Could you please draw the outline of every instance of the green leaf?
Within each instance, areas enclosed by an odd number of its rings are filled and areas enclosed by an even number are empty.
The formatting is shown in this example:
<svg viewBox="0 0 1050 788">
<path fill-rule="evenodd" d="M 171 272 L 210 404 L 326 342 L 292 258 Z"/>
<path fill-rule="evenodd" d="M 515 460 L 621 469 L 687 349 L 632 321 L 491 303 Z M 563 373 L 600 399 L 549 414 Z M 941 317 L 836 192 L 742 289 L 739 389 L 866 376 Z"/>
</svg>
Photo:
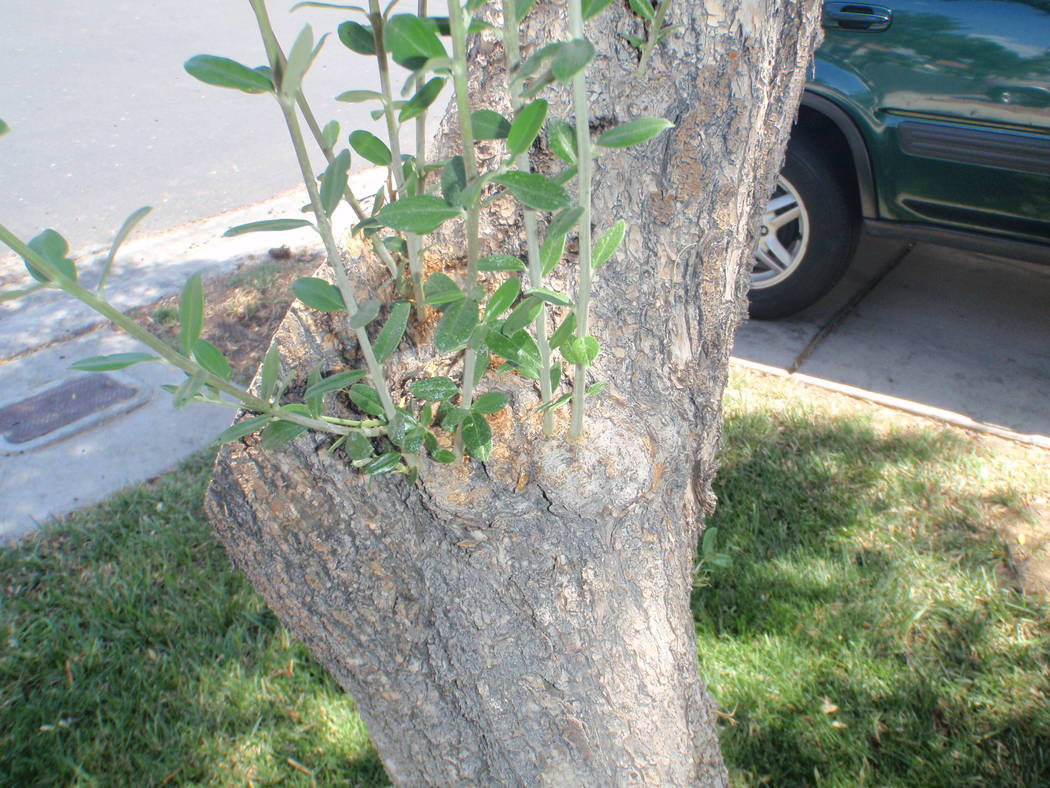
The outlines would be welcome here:
<svg viewBox="0 0 1050 788">
<path fill-rule="evenodd" d="M 184 382 L 174 391 L 173 398 L 173 405 L 176 409 L 180 409 L 184 407 L 198 395 L 205 382 L 206 375 L 203 371 L 199 371 L 191 376 L 187 376 Z"/>
<path fill-rule="evenodd" d="M 221 351 L 215 345 L 204 339 L 198 339 L 193 346 L 193 357 L 205 370 L 216 376 L 225 380 L 229 380 L 232 372 L 229 362 Z"/>
<path fill-rule="evenodd" d="M 448 16 L 427 16 L 424 21 L 430 25 L 439 36 L 451 36 L 451 24 Z"/>
<path fill-rule="evenodd" d="M 604 265 L 619 248 L 624 238 L 627 224 L 621 219 L 600 237 L 594 246 L 592 254 L 592 268 L 597 269 Z"/>
<path fill-rule="evenodd" d="M 274 450 L 296 438 L 308 429 L 305 426 L 286 421 L 275 421 L 265 428 L 261 437 L 262 448 L 266 450 Z"/>
<path fill-rule="evenodd" d="M 68 242 L 58 233 L 51 229 L 46 229 L 29 241 L 26 245 L 53 265 L 67 278 L 76 281 L 77 273 L 74 262 L 67 257 L 69 250 Z M 51 281 L 51 278 L 31 265 L 28 260 L 24 260 L 27 270 L 37 281 L 46 283 Z"/>
<path fill-rule="evenodd" d="M 526 296 L 530 298 L 536 298 L 558 306 L 573 306 L 572 299 L 565 295 L 546 288 L 533 288 L 525 292 Z"/>
<path fill-rule="evenodd" d="M 283 95 L 289 98 L 294 98 L 300 90 L 302 80 L 323 44 L 324 36 L 315 49 L 313 32 L 311 26 L 307 23 L 298 35 L 289 51 L 282 75 L 280 88 Z"/>
<path fill-rule="evenodd" d="M 371 441 L 365 436 L 359 433 L 352 433 L 348 436 L 343 448 L 352 461 L 361 461 L 369 458 L 374 454 L 374 450 Z"/>
<path fill-rule="evenodd" d="M 473 382 L 474 386 L 478 385 L 488 370 L 490 359 L 490 354 L 488 350 L 482 349 L 477 352 L 476 358 L 474 379 Z"/>
<path fill-rule="evenodd" d="M 542 276 L 547 276 L 555 268 L 562 258 L 566 243 L 566 236 L 562 234 L 557 235 L 550 235 L 545 239 L 540 251 L 540 256 L 541 272 Z"/>
<path fill-rule="evenodd" d="M 554 154 L 567 163 L 574 164 L 577 160 L 577 140 L 575 127 L 562 120 L 553 120 L 548 124 L 547 133 L 548 145 Z"/>
<path fill-rule="evenodd" d="M 439 376 L 415 381 L 408 387 L 409 392 L 418 399 L 428 402 L 442 402 L 454 398 L 458 392 L 458 386 L 448 377 Z"/>
<path fill-rule="evenodd" d="M 455 453 L 447 449 L 438 449 L 431 454 L 432 459 L 440 463 L 449 464 L 456 461 L 456 457 Z"/>
<path fill-rule="evenodd" d="M 443 311 L 442 305 L 453 303 L 465 298 L 465 294 L 451 278 L 442 273 L 435 273 L 428 278 L 424 286 L 425 304 L 436 306 Z"/>
<path fill-rule="evenodd" d="M 441 427 L 448 431 L 452 431 L 461 424 L 470 412 L 470 410 L 449 405 L 445 409 L 442 418 Z"/>
<path fill-rule="evenodd" d="M 645 46 L 645 41 L 638 37 L 623 33 L 619 33 L 617 34 L 638 50 L 643 50 Z"/>
<path fill-rule="evenodd" d="M 363 384 L 355 384 L 350 388 L 349 395 L 351 402 L 361 411 L 368 414 L 378 416 L 384 416 L 384 411 L 383 406 L 378 394 L 374 388 Z"/>
<path fill-rule="evenodd" d="M 606 390 L 607 384 L 603 382 L 596 382 L 587 388 L 585 392 L 585 396 L 595 396 L 600 394 Z"/>
<path fill-rule="evenodd" d="M 465 170 L 465 164 L 462 156 L 457 155 L 448 160 L 442 169 L 440 181 L 442 194 L 446 202 L 452 204 L 458 203 L 460 195 L 466 187 L 467 181 Z"/>
<path fill-rule="evenodd" d="M 340 41 L 353 52 L 364 55 L 376 55 L 376 49 L 375 40 L 372 28 L 352 21 L 347 21 L 340 24 L 336 30 Z"/>
<path fill-rule="evenodd" d="M 576 326 L 576 318 L 574 312 L 570 312 L 555 331 L 552 335 L 549 341 L 549 346 L 551 350 L 555 350 L 561 346 L 572 337 Z"/>
<path fill-rule="evenodd" d="M 223 233 L 223 237 L 232 237 L 255 232 L 274 232 L 291 230 L 314 225 L 310 221 L 302 219 L 275 219 L 273 220 L 265 220 L 238 225 L 230 228 Z"/>
<path fill-rule="evenodd" d="M 366 372 L 362 370 L 348 370 L 322 379 L 308 387 L 304 395 L 306 399 L 342 390 L 361 380 L 366 376 Z"/>
<path fill-rule="evenodd" d="M 385 363 L 396 351 L 406 331 L 408 319 L 411 309 L 411 304 L 406 301 L 399 301 L 394 303 L 384 326 L 372 345 L 376 357 L 380 364 Z"/>
<path fill-rule="evenodd" d="M 265 356 L 261 366 L 260 377 L 260 384 L 259 388 L 261 397 L 268 401 L 274 394 L 280 369 L 280 354 L 276 347 L 270 347 Z"/>
<path fill-rule="evenodd" d="M 596 144 L 606 148 L 623 148 L 643 143 L 652 139 L 667 129 L 675 125 L 664 118 L 643 118 L 623 124 L 606 131 L 597 138 Z"/>
<path fill-rule="evenodd" d="M 428 195 L 416 195 L 402 198 L 385 206 L 375 217 L 379 224 L 397 230 L 423 235 L 434 231 L 446 221 L 460 215 L 460 209 L 451 206 L 439 197 Z"/>
<path fill-rule="evenodd" d="M 511 156 L 517 156 L 528 151 L 542 128 L 548 112 L 548 102 L 542 99 L 536 99 L 519 110 L 512 124 L 507 136 L 507 145 Z"/>
<path fill-rule="evenodd" d="M 0 120 L 0 137 L 10 132 L 10 128 L 8 124 L 1 119 Z"/>
<path fill-rule="evenodd" d="M 357 153 L 370 162 L 382 166 L 389 166 L 392 162 L 392 155 L 390 150 L 384 142 L 372 133 L 362 130 L 353 131 L 349 138 L 350 145 Z"/>
<path fill-rule="evenodd" d="M 611 4 L 613 0 L 582 0 L 582 16 L 585 21 L 590 19 L 596 16 Z"/>
<path fill-rule="evenodd" d="M 563 188 L 551 182 L 539 173 L 530 173 L 511 171 L 495 177 L 493 181 L 507 188 L 509 192 L 525 206 L 539 210 L 551 211 L 559 209 L 569 204 L 570 200 L 568 195 Z"/>
<path fill-rule="evenodd" d="M 471 112 L 471 123 L 475 138 L 479 140 L 489 140 L 506 138 L 511 128 L 510 122 L 501 114 L 492 110 L 483 109 Z"/>
<path fill-rule="evenodd" d="M 501 330 L 508 336 L 512 336 L 525 327 L 532 324 L 543 309 L 543 300 L 538 298 L 526 298 L 515 308 L 504 322 Z"/>
<path fill-rule="evenodd" d="M 655 16 L 655 10 L 649 0 L 629 0 L 629 4 L 636 14 L 646 20 L 653 20 Z"/>
<path fill-rule="evenodd" d="M 400 14 L 392 17 L 386 25 L 384 31 L 385 44 L 395 62 L 411 70 L 419 69 L 430 58 L 447 58 L 448 54 L 431 25 L 413 14 Z"/>
<path fill-rule="evenodd" d="M 597 339 L 591 335 L 584 338 L 577 337 L 561 346 L 560 351 L 564 358 L 571 364 L 575 364 L 586 367 L 590 366 L 599 353 L 599 345 Z"/>
<path fill-rule="evenodd" d="M 184 62 L 184 68 L 190 75 L 207 84 L 234 89 L 253 94 L 274 91 L 274 85 L 269 77 L 238 62 L 224 57 L 208 55 L 197 55 Z"/>
<path fill-rule="evenodd" d="M 579 206 L 572 206 L 561 211 L 552 219 L 547 229 L 547 236 L 560 235 L 566 235 L 573 229 L 579 220 L 583 213 L 583 208 Z"/>
<path fill-rule="evenodd" d="M 509 401 L 507 395 L 501 392 L 494 391 L 483 394 L 476 399 L 470 408 L 476 413 L 485 414 L 492 414 L 506 407 Z"/>
<path fill-rule="evenodd" d="M 341 128 L 338 121 L 333 120 L 326 124 L 322 130 L 322 138 L 328 149 L 334 148 L 339 138 Z"/>
<path fill-rule="evenodd" d="M 401 462 L 402 456 L 400 452 L 394 451 L 390 451 L 381 455 L 362 467 L 363 472 L 370 475 L 382 475 L 394 471 Z"/>
<path fill-rule="evenodd" d="M 405 437 L 409 429 L 407 418 L 410 418 L 406 412 L 401 409 L 397 409 L 393 418 L 390 422 L 387 431 L 387 437 L 395 446 L 402 447 Z"/>
<path fill-rule="evenodd" d="M 491 429 L 484 415 L 471 412 L 464 420 L 462 424 L 462 434 L 464 446 L 472 456 L 483 462 L 490 457 L 492 446 L 492 436 Z"/>
<path fill-rule="evenodd" d="M 485 320 L 490 321 L 494 320 L 513 304 L 521 292 L 521 284 L 518 278 L 510 278 L 501 285 L 493 294 L 486 305 L 485 314 Z"/>
<path fill-rule="evenodd" d="M 541 405 L 538 409 L 541 413 L 558 409 L 568 403 L 572 398 L 572 393 L 569 392 Z"/>
<path fill-rule="evenodd" d="M 193 348 L 200 335 L 203 325 L 204 301 L 203 282 L 201 273 L 196 273 L 187 280 L 182 292 L 180 302 L 180 342 L 184 355 L 190 355 Z"/>
<path fill-rule="evenodd" d="M 403 123 L 420 115 L 433 104 L 441 92 L 446 83 L 446 79 L 442 77 L 434 77 L 426 82 L 401 109 L 398 115 L 398 123 Z"/>
<path fill-rule="evenodd" d="M 426 436 L 431 434 L 421 427 L 416 426 L 411 428 L 406 431 L 404 436 L 398 444 L 404 453 L 415 454 L 422 452 Z"/>
<path fill-rule="evenodd" d="M 330 162 L 322 176 L 320 187 L 320 199 L 322 207 L 326 214 L 330 217 L 342 199 L 348 183 L 348 172 L 350 164 L 350 152 L 344 149 Z"/>
<path fill-rule="evenodd" d="M 372 100 L 384 101 L 384 97 L 382 93 L 370 90 L 349 90 L 335 96 L 335 100 L 346 103 L 361 103 Z"/>
<path fill-rule="evenodd" d="M 537 0 L 515 0 L 514 10 L 517 23 L 520 24 L 525 18 L 534 6 Z"/>
<path fill-rule="evenodd" d="M 235 441 L 254 433 L 266 426 L 273 418 L 268 415 L 258 415 L 233 424 L 217 436 L 216 442 L 221 444 Z"/>
<path fill-rule="evenodd" d="M 323 394 L 311 393 L 307 395 L 304 393 L 304 400 L 308 415 L 314 418 L 318 418 L 322 415 L 324 406 L 324 398 Z M 307 380 L 307 389 L 308 391 L 321 382 L 321 368 L 319 364 L 310 371 Z"/>
<path fill-rule="evenodd" d="M 355 329 L 363 328 L 373 321 L 379 314 L 381 307 L 380 302 L 374 299 L 369 299 L 359 303 L 357 311 L 348 320 L 350 328 Z"/>
<path fill-rule="evenodd" d="M 304 304 L 320 311 L 331 312 L 343 311 L 347 308 L 341 294 L 337 287 L 321 279 L 314 277 L 304 277 L 295 281 L 292 286 L 293 294 Z"/>
<path fill-rule="evenodd" d="M 90 372 L 102 372 L 122 369 L 140 363 L 150 361 L 160 361 L 159 357 L 140 352 L 129 352 L 100 356 L 95 356 L 82 359 L 71 364 L 71 369 Z"/>
<path fill-rule="evenodd" d="M 527 270 L 525 263 L 518 258 L 510 255 L 502 254 L 485 256 L 478 261 L 478 270 L 483 272 L 500 271 L 524 272 Z"/>
<path fill-rule="evenodd" d="M 435 345 L 439 352 L 444 353 L 452 352 L 465 346 L 479 319 L 479 310 L 477 302 L 470 298 L 465 298 L 450 305 L 445 312 L 435 331 L 434 340 Z"/>
<path fill-rule="evenodd" d="M 593 59 L 595 52 L 594 46 L 585 39 L 575 39 L 558 45 L 551 63 L 551 69 L 555 78 L 564 84 L 569 82 L 574 76 L 585 68 Z"/>
<path fill-rule="evenodd" d="M 110 248 L 99 279 L 98 291 L 101 295 L 104 290 L 107 281 L 118 250 L 131 233 L 136 225 L 153 209 L 149 206 L 143 206 L 138 209 L 128 216 L 120 227 Z"/>
</svg>

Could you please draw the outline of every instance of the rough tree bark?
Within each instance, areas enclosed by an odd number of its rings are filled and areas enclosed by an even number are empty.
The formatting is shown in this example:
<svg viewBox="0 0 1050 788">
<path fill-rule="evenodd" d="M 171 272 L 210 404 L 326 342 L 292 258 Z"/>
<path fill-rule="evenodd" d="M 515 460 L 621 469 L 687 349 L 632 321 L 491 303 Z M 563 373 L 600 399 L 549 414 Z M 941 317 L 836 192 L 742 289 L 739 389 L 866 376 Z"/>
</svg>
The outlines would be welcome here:
<svg viewBox="0 0 1050 788">
<path fill-rule="evenodd" d="M 755 218 L 775 179 L 819 27 L 818 0 L 676 0 L 668 20 L 682 29 L 657 51 L 644 81 L 633 75 L 638 56 L 616 33 L 640 34 L 641 24 L 621 3 L 589 25 L 599 53 L 590 71 L 598 127 L 644 116 L 667 116 L 677 127 L 644 147 L 602 156 L 595 181 L 597 231 L 623 216 L 631 224 L 624 249 L 597 277 L 592 329 L 604 348 L 593 376 L 610 384 L 610 393 L 592 402 L 584 441 L 544 440 L 533 411 L 539 397 L 532 383 L 508 375 L 488 384 L 512 395 L 513 411 L 494 419 L 495 450 L 489 463 L 454 466 L 425 465 L 414 488 L 401 476 L 367 478 L 353 471 L 316 436 L 304 435 L 278 452 L 264 452 L 253 438 L 226 447 L 217 462 L 207 508 L 221 541 L 271 607 L 355 698 L 393 782 L 404 785 L 726 785 L 711 701 L 699 675 L 689 600 L 696 543 L 714 499 L 711 490 L 721 432 L 721 401 L 732 337 L 742 312 Z M 354 362 L 347 338 L 325 315 L 293 307 L 276 339 L 288 364 L 302 375 L 320 361 L 331 368 Z M 417 377 L 441 372 L 444 361 L 427 356 L 426 326 L 418 326 L 391 367 L 395 391 Z M 566 37 L 560 3 L 540 3 L 524 36 L 535 45 Z M 478 70 L 499 62 L 498 45 L 483 42 L 474 53 Z M 513 247 L 521 238 L 497 218 L 490 225 Z M 375 267 L 358 267 L 357 282 L 367 284 Z"/>
</svg>

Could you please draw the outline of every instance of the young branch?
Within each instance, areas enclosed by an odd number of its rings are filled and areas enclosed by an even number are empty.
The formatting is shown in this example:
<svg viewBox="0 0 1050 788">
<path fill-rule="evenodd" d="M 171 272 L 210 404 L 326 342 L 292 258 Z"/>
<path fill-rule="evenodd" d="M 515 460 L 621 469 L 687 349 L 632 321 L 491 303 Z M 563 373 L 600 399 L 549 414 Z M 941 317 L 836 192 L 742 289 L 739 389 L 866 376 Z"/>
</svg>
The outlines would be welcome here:
<svg viewBox="0 0 1050 788">
<path fill-rule="evenodd" d="M 591 194 L 592 160 L 586 74 L 586 68 L 572 77 L 572 90 L 577 132 L 577 148 L 579 204 L 583 211 L 579 221 L 579 244 L 576 310 L 576 337 L 584 341 L 588 335 L 588 319 L 592 269 L 591 258 Z M 572 415 L 570 427 L 570 439 L 575 440 L 582 435 L 586 388 L 587 366 L 578 362 L 575 366 L 572 402 Z M 569 0 L 570 33 L 574 39 L 583 38 L 582 0 Z"/>
</svg>

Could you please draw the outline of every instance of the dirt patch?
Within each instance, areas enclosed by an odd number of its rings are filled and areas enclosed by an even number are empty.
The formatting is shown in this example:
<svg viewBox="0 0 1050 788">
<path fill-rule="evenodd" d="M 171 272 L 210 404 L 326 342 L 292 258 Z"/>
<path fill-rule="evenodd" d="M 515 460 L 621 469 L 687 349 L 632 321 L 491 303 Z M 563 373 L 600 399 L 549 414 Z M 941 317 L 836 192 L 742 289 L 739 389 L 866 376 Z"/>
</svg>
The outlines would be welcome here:
<svg viewBox="0 0 1050 788">
<path fill-rule="evenodd" d="M 1002 577 L 1026 594 L 1050 598 L 1050 500 L 1027 505 L 1023 515 L 1003 507 L 996 522 L 996 527 L 1006 547 L 1007 553 Z"/>
<path fill-rule="evenodd" d="M 205 282 L 205 312 L 203 336 L 222 351 L 232 365 L 234 381 L 245 383 L 251 379 L 262 360 L 273 334 L 279 325 L 293 299 L 291 286 L 296 279 L 313 274 L 323 260 L 323 254 L 316 250 L 292 251 L 283 246 L 269 250 L 268 255 L 246 261 L 235 271 L 222 277 Z M 140 325 L 174 345 L 177 341 L 179 332 L 179 295 L 173 295 L 129 313 Z"/>
</svg>

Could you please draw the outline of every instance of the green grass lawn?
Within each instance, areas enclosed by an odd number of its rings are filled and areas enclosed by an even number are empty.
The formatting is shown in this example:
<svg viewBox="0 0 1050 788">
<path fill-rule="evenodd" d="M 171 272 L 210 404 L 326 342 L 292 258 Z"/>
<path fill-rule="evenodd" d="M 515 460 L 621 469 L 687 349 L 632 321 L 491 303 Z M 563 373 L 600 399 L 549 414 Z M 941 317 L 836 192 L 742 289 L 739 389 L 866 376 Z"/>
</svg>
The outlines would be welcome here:
<svg viewBox="0 0 1050 788">
<path fill-rule="evenodd" d="M 1050 634 L 1045 603 L 1013 591 L 1003 571 L 1007 551 L 998 524 L 1037 512 L 1049 487 L 1046 453 L 969 436 L 780 380 L 736 370 L 727 397 L 726 439 L 718 487 L 717 540 L 700 558 L 694 602 L 702 668 L 723 709 L 722 742 L 737 786 L 1038 786 L 1050 784 Z M 136 487 L 47 529 L 43 537 L 0 553 L 0 785 L 150 786 L 171 785 L 385 785 L 385 775 L 352 704 L 263 606 L 210 537 L 200 506 L 211 457 L 201 455 L 152 484 Z"/>
</svg>

